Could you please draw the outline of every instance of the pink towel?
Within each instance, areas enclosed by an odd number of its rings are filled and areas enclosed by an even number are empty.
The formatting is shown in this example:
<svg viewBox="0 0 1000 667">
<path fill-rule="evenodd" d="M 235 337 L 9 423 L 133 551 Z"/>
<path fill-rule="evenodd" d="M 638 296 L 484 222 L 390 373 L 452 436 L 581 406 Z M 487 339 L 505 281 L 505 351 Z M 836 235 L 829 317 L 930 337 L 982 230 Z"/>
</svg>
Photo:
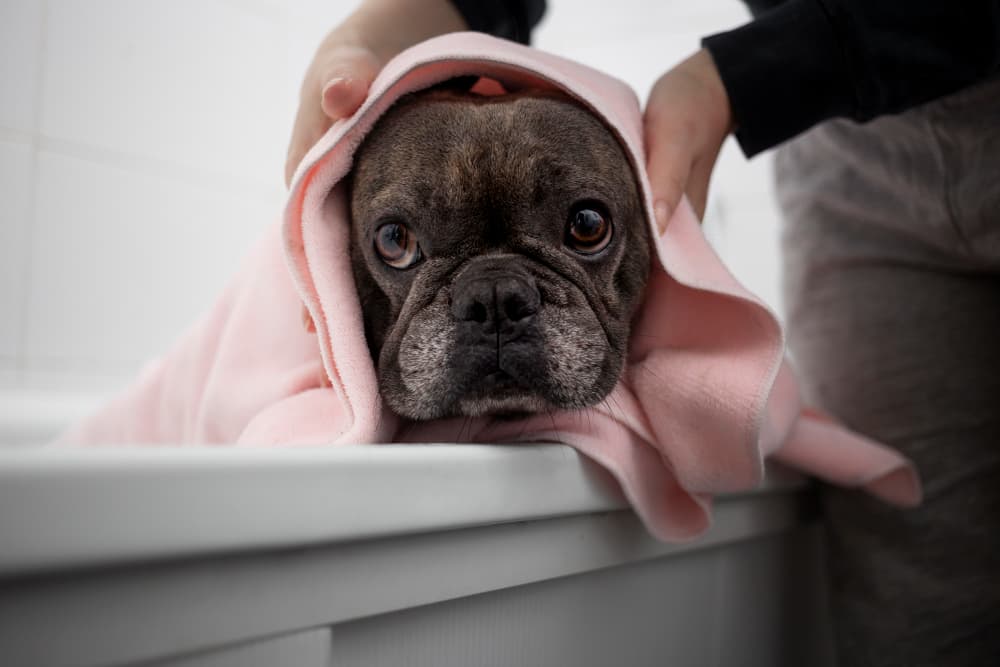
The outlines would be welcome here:
<svg viewBox="0 0 1000 667">
<path fill-rule="evenodd" d="M 362 107 L 351 118 L 335 123 L 298 168 L 282 225 L 264 237 L 212 310 L 163 359 L 149 366 L 131 389 L 64 437 L 65 441 L 101 444 L 116 442 L 295 444 L 461 441 L 484 442 L 566 442 L 610 471 L 651 532 L 662 540 L 686 540 L 700 535 L 710 524 L 712 494 L 750 489 L 761 482 L 766 455 L 835 484 L 859 487 L 900 507 L 920 503 L 920 487 L 912 465 L 897 453 L 802 408 L 797 382 L 783 355 L 783 333 L 773 313 L 734 279 L 706 242 L 686 201 L 675 213 L 663 237 L 652 228 L 655 250 L 647 297 L 634 329 L 627 369 L 608 400 L 591 410 L 497 422 L 486 418 L 415 423 L 401 421 L 383 406 L 366 343 L 348 255 L 349 215 L 342 180 L 350 169 L 353 152 L 379 116 L 399 97 L 453 77 L 475 75 L 498 81 L 509 90 L 530 87 L 561 90 L 587 107 L 617 134 L 635 169 L 650 222 L 654 219 L 643 151 L 641 115 L 637 98 L 625 84 L 593 69 L 526 47 L 471 32 L 428 40 L 399 55 L 380 73 Z M 316 336 L 305 333 L 299 312 L 304 301 L 316 325 Z"/>
</svg>

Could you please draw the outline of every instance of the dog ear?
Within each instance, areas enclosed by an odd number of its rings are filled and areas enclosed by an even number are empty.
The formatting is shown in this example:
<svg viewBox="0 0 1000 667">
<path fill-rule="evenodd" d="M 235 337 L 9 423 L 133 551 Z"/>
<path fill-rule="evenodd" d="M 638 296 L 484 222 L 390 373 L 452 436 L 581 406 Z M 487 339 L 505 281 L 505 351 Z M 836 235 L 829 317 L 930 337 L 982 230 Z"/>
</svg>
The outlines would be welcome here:
<svg viewBox="0 0 1000 667">
<path fill-rule="evenodd" d="M 480 77 L 473 75 L 455 77 L 434 85 L 427 89 L 429 91 L 446 91 L 460 93 L 468 93 L 478 82 Z"/>
<path fill-rule="evenodd" d="M 468 94 L 489 97 L 503 95 L 510 92 L 506 86 L 495 79 L 473 75 L 456 77 L 437 84 L 422 92 L 433 91 L 442 91 L 460 94 Z"/>
</svg>

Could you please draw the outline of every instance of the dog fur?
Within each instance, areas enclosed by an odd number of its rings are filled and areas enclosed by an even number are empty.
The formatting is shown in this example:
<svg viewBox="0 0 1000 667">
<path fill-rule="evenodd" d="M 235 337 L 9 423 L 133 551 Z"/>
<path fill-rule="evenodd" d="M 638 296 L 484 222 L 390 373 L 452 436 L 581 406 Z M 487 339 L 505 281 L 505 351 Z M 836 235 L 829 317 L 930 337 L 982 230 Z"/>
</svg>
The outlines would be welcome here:
<svg viewBox="0 0 1000 667">
<path fill-rule="evenodd" d="M 626 356 L 631 320 L 640 303 L 649 268 L 648 231 L 632 169 L 616 137 L 587 110 L 567 98 L 548 93 L 526 92 L 489 97 L 440 88 L 404 97 L 379 120 L 356 154 L 351 184 L 352 264 L 364 315 L 365 331 L 385 401 L 397 414 L 420 420 L 459 415 L 517 415 L 529 412 L 590 407 L 605 398 L 619 379 Z M 378 254 L 376 241 L 382 224 L 403 225 L 416 239 L 422 259 L 409 268 L 393 268 Z M 577 250 L 568 227 L 581 210 L 595 211 L 610 224 L 610 240 L 601 251 L 586 255 Z"/>
</svg>

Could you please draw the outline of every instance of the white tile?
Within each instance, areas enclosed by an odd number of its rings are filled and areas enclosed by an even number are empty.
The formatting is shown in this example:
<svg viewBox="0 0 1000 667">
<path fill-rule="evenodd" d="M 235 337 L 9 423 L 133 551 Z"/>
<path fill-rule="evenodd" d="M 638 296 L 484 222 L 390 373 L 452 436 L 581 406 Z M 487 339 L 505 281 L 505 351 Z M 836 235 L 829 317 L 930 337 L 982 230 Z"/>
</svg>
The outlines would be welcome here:
<svg viewBox="0 0 1000 667">
<path fill-rule="evenodd" d="M 288 129 L 282 122 L 284 26 L 265 13 L 246 11 L 229 3 L 186 0 L 167 2 L 124 0 L 58 0 L 50 3 L 41 120 L 41 130 L 47 136 L 144 156 L 235 178 L 268 184 L 281 182 Z"/>
<path fill-rule="evenodd" d="M 29 222 L 32 149 L 28 142 L 0 141 L 0 358 L 16 359 L 20 353 L 20 340 L 23 315 L 25 263 L 28 256 L 27 235 Z"/>
<path fill-rule="evenodd" d="M 294 93 L 297 98 L 298 88 L 306 68 L 310 63 L 318 45 L 328 32 L 340 24 L 351 12 L 358 3 L 347 0 L 297 0 L 289 4 L 288 9 L 286 71 L 289 80 L 294 86 Z"/>
<path fill-rule="evenodd" d="M 272 21 L 283 20 L 288 8 L 288 4 L 295 4 L 301 0 L 292 0 L 290 3 L 285 0 L 218 0 L 223 3 Z"/>
<path fill-rule="evenodd" d="M 613 4 L 601 1 L 550 0 L 546 14 L 536 33 L 538 41 L 551 39 L 555 34 L 568 41 L 582 37 L 615 41 L 636 39 L 647 36 L 665 39 L 676 33 L 698 32 L 706 34 L 727 29 L 744 22 L 749 14 L 741 3 L 730 0 L 703 0 L 699 2 L 680 0 L 653 2 L 646 0 L 618 0 Z M 664 68 L 671 63 L 663 62 Z"/>
<path fill-rule="evenodd" d="M 759 230 L 762 225 L 771 226 L 775 224 L 776 209 L 771 182 L 771 154 L 761 155 L 749 160 L 744 156 L 734 138 L 730 137 L 724 144 L 714 168 L 710 184 L 708 210 L 706 214 L 706 223 L 712 226 L 717 248 L 724 248 L 731 231 L 737 234 Z M 743 205 L 748 201 L 756 202 L 750 211 Z M 736 246 L 734 239 L 730 239 L 729 246 Z M 741 200 L 736 206 L 735 199 Z"/>
<path fill-rule="evenodd" d="M 777 222 L 777 214 L 773 200 L 766 196 L 742 195 L 722 196 L 720 207 L 725 220 L 720 254 L 727 265 L 740 281 L 752 292 L 762 299 L 777 313 L 782 313 L 780 283 L 781 272 L 780 239 L 780 228 Z"/>
<path fill-rule="evenodd" d="M 17 370 L 17 365 L 16 360 L 7 358 L 0 358 L 0 390 L 5 391 L 10 391 L 17 387 L 19 383 L 19 374 Z"/>
<path fill-rule="evenodd" d="M 550 3 L 546 16 L 533 35 L 534 44 L 540 48 L 580 61 L 621 78 L 634 87 L 641 99 L 645 100 L 652 83 L 671 67 L 697 50 L 702 37 L 738 25 L 746 20 L 747 12 L 740 3 L 727 0 L 710 0 L 698 3 L 681 1 L 650 3 L 646 0 L 620 0 L 612 5 L 605 2 L 583 2 L 565 0 Z"/>
<path fill-rule="evenodd" d="M 675 35 L 670 41 L 644 35 L 638 35 L 630 39 L 580 40 L 576 42 L 548 44 L 539 39 L 538 46 L 543 49 L 584 64 L 616 77 L 628 84 L 644 103 L 653 84 L 667 69 L 667 65 L 678 61 L 690 54 L 697 46 L 695 34 Z"/>
<path fill-rule="evenodd" d="M 773 196 L 773 153 L 769 152 L 757 155 L 748 160 L 739 147 L 735 139 L 731 137 L 725 144 L 717 160 L 713 176 L 722 186 L 723 190 L 728 194 Z"/>
<path fill-rule="evenodd" d="M 162 351 L 215 300 L 249 247 L 267 225 L 277 224 L 279 209 L 273 199 L 249 190 L 242 196 L 68 156 L 42 151 L 40 156 L 25 349 L 27 371 L 38 369 L 57 371 L 85 368 L 90 364 L 120 372 Z"/>
<path fill-rule="evenodd" d="M 39 42 L 42 33 L 43 3 L 32 0 L 4 0 L 0 5 L 0 101 L 0 126 L 27 132 L 35 128 L 36 107 L 39 73 Z"/>
</svg>

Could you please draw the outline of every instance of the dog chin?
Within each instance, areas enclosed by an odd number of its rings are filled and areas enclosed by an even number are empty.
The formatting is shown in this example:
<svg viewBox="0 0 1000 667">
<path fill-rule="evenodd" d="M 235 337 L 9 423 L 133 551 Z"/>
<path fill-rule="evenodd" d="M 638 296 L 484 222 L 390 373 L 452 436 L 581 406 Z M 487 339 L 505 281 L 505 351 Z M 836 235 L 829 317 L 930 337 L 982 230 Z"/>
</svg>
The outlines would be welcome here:
<svg viewBox="0 0 1000 667">
<path fill-rule="evenodd" d="M 471 417 L 488 416 L 513 419 L 524 417 L 534 413 L 543 412 L 552 408 L 551 403 L 536 395 L 515 395 L 517 396 L 461 398 L 456 405 L 458 414 Z"/>
</svg>

